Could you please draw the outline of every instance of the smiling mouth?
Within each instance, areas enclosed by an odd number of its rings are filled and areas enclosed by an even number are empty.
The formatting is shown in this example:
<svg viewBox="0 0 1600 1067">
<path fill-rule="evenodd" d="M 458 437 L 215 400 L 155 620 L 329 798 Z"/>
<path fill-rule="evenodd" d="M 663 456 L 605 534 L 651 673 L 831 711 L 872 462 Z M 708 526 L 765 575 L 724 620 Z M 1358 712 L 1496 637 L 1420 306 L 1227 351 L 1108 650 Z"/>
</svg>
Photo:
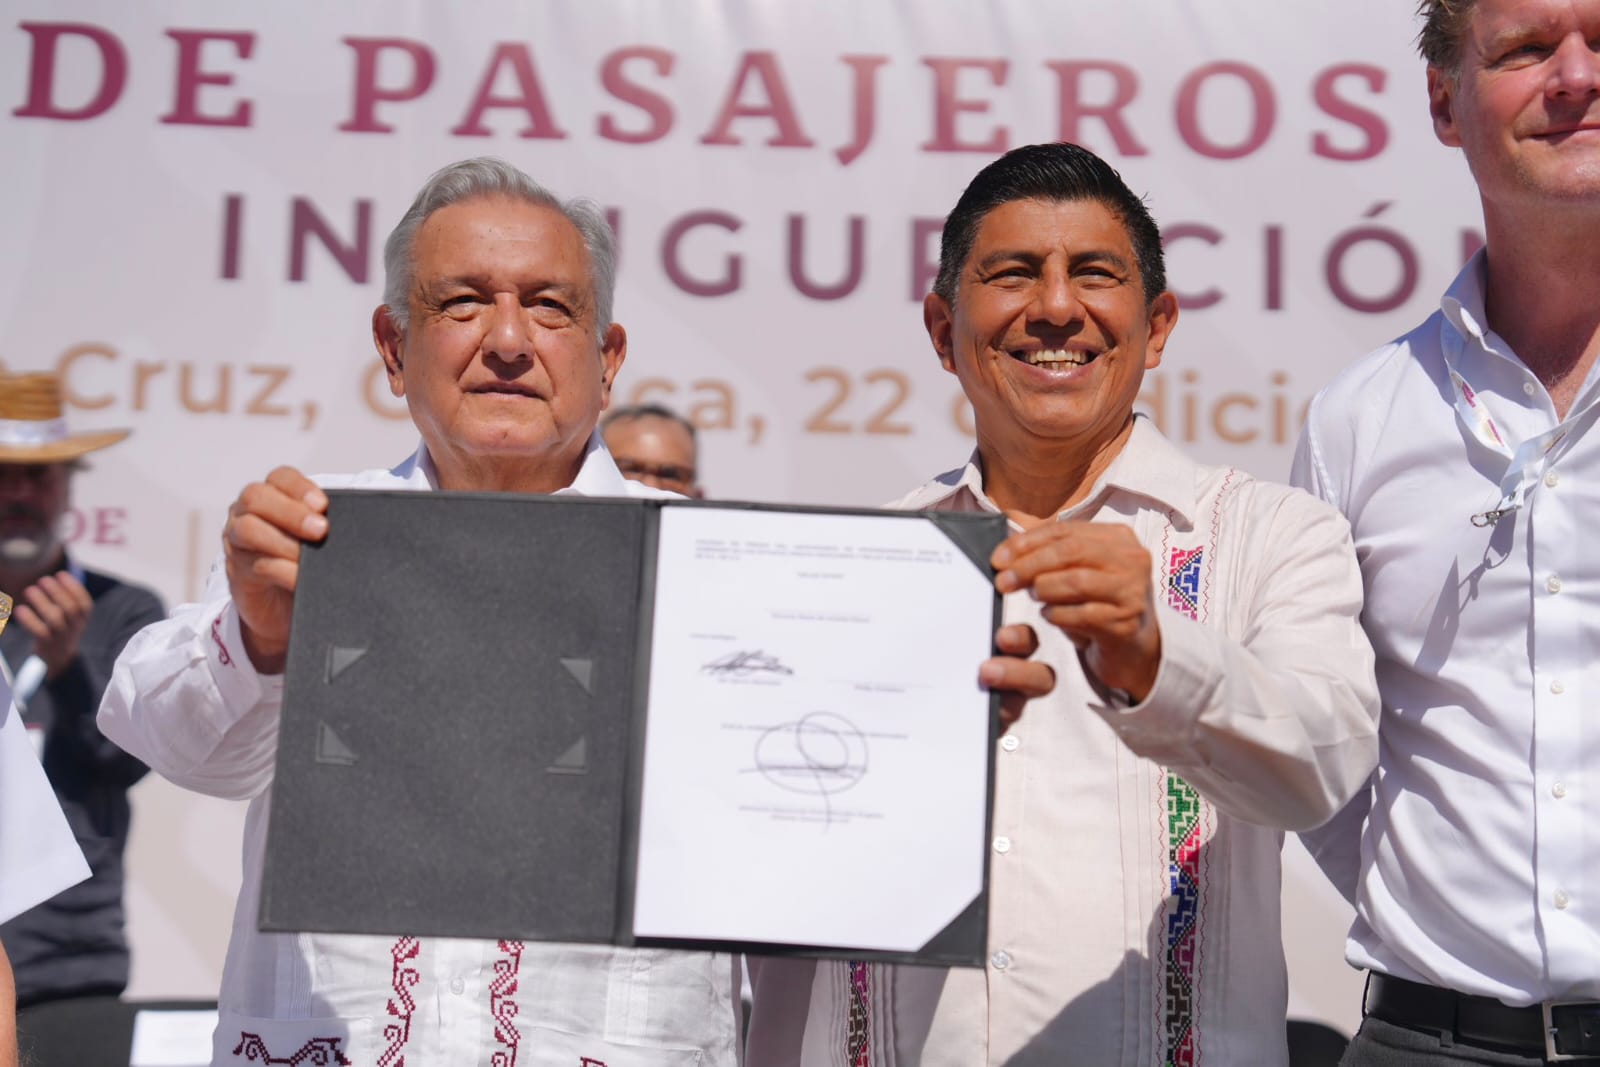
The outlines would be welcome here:
<svg viewBox="0 0 1600 1067">
<path fill-rule="evenodd" d="M 1053 369 L 1061 369 L 1084 366 L 1096 359 L 1096 354 L 1087 352 L 1058 349 L 1046 349 L 1044 350 L 1014 351 L 1009 353 L 1013 358 L 1033 366 L 1044 366 Z"/>
</svg>

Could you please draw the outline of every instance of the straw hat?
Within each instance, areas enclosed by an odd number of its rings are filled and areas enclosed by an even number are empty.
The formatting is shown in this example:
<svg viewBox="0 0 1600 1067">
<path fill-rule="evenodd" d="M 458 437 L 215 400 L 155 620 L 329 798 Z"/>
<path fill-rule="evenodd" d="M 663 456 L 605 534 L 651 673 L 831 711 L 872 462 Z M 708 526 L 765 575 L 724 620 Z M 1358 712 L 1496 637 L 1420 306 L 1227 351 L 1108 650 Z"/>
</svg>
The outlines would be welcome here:
<svg viewBox="0 0 1600 1067">
<path fill-rule="evenodd" d="M 68 432 L 65 420 L 59 377 L 48 373 L 11 374 L 0 372 L 0 463 L 40 463 L 67 462 L 121 441 L 131 433 L 128 429 L 74 434 Z"/>
</svg>

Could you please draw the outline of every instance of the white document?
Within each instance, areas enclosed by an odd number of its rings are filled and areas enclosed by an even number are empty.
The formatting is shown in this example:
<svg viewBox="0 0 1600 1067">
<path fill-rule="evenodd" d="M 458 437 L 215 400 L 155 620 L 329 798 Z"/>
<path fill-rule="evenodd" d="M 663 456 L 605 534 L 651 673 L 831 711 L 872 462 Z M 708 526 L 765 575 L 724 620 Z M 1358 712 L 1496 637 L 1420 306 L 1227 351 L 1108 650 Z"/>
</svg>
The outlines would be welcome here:
<svg viewBox="0 0 1600 1067">
<path fill-rule="evenodd" d="M 992 580 L 931 522 L 917 516 L 821 514 L 681 507 L 661 509 L 634 922 L 635 936 L 765 942 L 912 952 L 922 947 L 976 899 L 983 881 L 989 758 L 989 697 L 976 682 L 979 665 L 991 652 L 994 625 Z"/>
<path fill-rule="evenodd" d="M 218 1012 L 214 1010 L 140 1010 L 135 1014 L 130 1067 L 205 1067 L 211 1062 L 213 1032 L 218 1024 Z"/>
</svg>

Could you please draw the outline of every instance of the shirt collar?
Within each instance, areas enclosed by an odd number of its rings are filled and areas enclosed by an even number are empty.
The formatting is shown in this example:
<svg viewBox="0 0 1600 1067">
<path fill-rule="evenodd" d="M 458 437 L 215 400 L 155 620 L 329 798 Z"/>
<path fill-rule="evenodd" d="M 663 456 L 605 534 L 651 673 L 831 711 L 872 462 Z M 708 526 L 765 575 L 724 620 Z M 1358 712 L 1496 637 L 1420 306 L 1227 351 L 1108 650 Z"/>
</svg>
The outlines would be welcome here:
<svg viewBox="0 0 1600 1067">
<path fill-rule="evenodd" d="M 1123 447 L 1083 502 L 1058 514 L 1058 520 L 1079 518 L 1097 511 L 1111 492 L 1118 491 L 1145 498 L 1163 509 L 1170 510 L 1187 525 L 1198 511 L 1197 488 L 1199 481 L 1198 465 L 1166 439 L 1145 415 L 1136 415 L 1134 427 Z M 980 457 L 975 450 L 964 467 L 943 473 L 900 502 L 902 506 L 917 509 L 931 508 L 965 491 L 985 510 L 998 513 L 999 509 L 985 493 Z"/>
<path fill-rule="evenodd" d="M 588 440 L 581 466 L 571 485 L 556 491 L 554 495 L 573 494 L 588 496 L 629 496 L 626 482 L 603 443 L 597 427 Z M 425 442 L 420 442 L 414 453 L 391 471 L 394 476 L 419 487 L 425 483 L 428 488 L 437 490 L 439 486 L 437 469 Z"/>
</svg>

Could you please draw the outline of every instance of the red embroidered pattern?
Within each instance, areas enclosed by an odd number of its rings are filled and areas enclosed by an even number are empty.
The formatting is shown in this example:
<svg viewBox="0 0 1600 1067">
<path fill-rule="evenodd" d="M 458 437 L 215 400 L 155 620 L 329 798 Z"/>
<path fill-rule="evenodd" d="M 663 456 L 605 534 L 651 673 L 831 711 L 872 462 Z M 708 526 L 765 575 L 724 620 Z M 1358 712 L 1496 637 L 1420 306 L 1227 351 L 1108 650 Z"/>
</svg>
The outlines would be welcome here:
<svg viewBox="0 0 1600 1067">
<path fill-rule="evenodd" d="M 491 1014 L 495 1022 L 494 1035 L 497 1043 L 507 1048 L 495 1052 L 491 1058 L 492 1067 L 515 1067 L 521 1035 L 514 1022 L 520 1008 L 513 998 L 517 991 L 521 957 L 524 949 L 523 941 L 515 940 L 502 940 L 497 943 L 499 951 L 508 955 L 494 962 L 495 976 L 489 984 Z M 602 1063 L 585 1057 L 581 1063 L 606 1066 Z"/>
<path fill-rule="evenodd" d="M 386 1004 L 387 1013 L 397 1020 L 385 1026 L 383 1033 L 389 1044 L 377 1060 L 377 1067 L 404 1067 L 403 1049 L 409 1041 L 411 1021 L 417 1005 L 409 990 L 420 982 L 420 974 L 416 968 L 404 965 L 420 956 L 420 940 L 408 936 L 399 938 L 392 947 L 392 988 L 395 994 Z"/>
<path fill-rule="evenodd" d="M 579 1067 L 607 1067 L 607 1064 L 603 1061 L 584 1056 L 580 1059 Z"/>
<path fill-rule="evenodd" d="M 339 1046 L 342 1039 L 322 1037 L 312 1039 L 289 1057 L 273 1057 L 259 1035 L 241 1031 L 240 1042 L 233 1050 L 233 1055 L 249 1061 L 257 1061 L 267 1064 L 281 1064 L 296 1067 L 303 1063 L 323 1067 L 330 1065 L 350 1065 L 351 1061 L 344 1056 Z"/>
</svg>

